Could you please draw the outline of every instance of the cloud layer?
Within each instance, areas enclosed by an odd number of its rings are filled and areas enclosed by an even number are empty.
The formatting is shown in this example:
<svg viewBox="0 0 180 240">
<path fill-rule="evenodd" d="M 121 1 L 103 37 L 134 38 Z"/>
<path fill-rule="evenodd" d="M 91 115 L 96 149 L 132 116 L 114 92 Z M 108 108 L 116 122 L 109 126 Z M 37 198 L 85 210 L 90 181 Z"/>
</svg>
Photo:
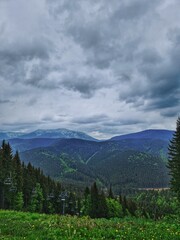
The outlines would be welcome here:
<svg viewBox="0 0 180 240">
<path fill-rule="evenodd" d="M 34 0 L 30 1 L 18 0 L 0 1 L 0 93 L 0 129 L 7 130 L 30 130 L 38 128 L 51 128 L 64 127 L 84 131 L 96 137 L 103 138 L 118 134 L 142 130 L 148 128 L 166 128 L 173 129 L 180 109 L 180 17 L 179 12 L 180 4 L 178 0 L 167 1 L 163 0 L 150 1 L 140 0 L 102 0 L 98 1 L 68 0 Z"/>
</svg>

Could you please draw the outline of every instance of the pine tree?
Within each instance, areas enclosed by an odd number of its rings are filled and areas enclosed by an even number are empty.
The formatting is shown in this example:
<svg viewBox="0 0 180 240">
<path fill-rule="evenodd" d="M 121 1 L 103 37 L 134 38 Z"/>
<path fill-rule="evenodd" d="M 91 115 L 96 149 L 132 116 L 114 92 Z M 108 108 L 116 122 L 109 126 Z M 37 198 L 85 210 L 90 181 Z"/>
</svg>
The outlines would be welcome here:
<svg viewBox="0 0 180 240">
<path fill-rule="evenodd" d="M 108 198 L 114 199 L 113 191 L 112 190 L 112 186 L 110 184 L 109 195 L 108 193 Z"/>
<path fill-rule="evenodd" d="M 82 210 L 84 216 L 85 214 L 85 216 L 90 214 L 91 208 L 91 201 L 90 190 L 87 186 L 84 192 L 84 200 Z"/>
<path fill-rule="evenodd" d="M 15 181 L 17 188 L 17 190 L 18 192 L 22 192 L 23 184 L 23 174 L 22 165 L 19 157 L 19 153 L 17 151 L 15 155 L 13 158 L 13 168 L 15 172 Z"/>
<path fill-rule="evenodd" d="M 176 193 L 179 201 L 180 203 L 180 117 L 178 117 L 176 125 L 176 130 L 171 141 L 170 140 L 169 148 L 169 152 L 168 167 L 170 170 L 171 179 L 170 182 L 172 190 Z"/>
<path fill-rule="evenodd" d="M 99 205 L 99 196 L 98 189 L 96 183 L 96 181 L 91 188 L 91 192 L 90 203 L 90 214 L 89 212 L 90 217 L 94 218 L 98 217 Z"/>
<path fill-rule="evenodd" d="M 33 191 L 33 194 L 29 208 L 30 211 L 33 212 L 42 212 L 43 206 L 43 200 L 44 200 L 43 196 L 42 189 L 39 183 L 36 183 L 36 185 Z"/>
<path fill-rule="evenodd" d="M 102 191 L 100 195 L 99 196 L 99 200 L 98 213 L 98 217 L 102 218 L 106 218 L 108 215 L 108 208 L 104 192 Z"/>
<path fill-rule="evenodd" d="M 14 204 L 14 209 L 18 211 L 21 211 L 23 208 L 24 203 L 23 200 L 23 196 L 22 192 L 18 192 L 15 197 Z"/>
</svg>

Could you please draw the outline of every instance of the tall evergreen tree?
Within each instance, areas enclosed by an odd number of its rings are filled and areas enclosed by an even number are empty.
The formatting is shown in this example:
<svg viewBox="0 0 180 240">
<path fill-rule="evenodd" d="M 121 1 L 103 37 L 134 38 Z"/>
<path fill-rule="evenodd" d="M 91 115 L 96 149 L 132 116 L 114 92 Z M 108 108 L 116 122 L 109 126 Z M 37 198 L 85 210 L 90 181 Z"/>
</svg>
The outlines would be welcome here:
<svg viewBox="0 0 180 240">
<path fill-rule="evenodd" d="M 23 184 L 23 170 L 21 162 L 19 157 L 19 153 L 17 151 L 15 155 L 13 158 L 13 169 L 15 172 L 15 183 L 17 187 L 17 191 L 20 192 L 22 192 Z"/>
<path fill-rule="evenodd" d="M 169 152 L 168 167 L 170 170 L 171 179 L 170 181 L 172 190 L 176 193 L 179 201 L 180 203 L 180 117 L 178 117 L 176 124 L 176 130 L 171 141 L 170 140 L 169 148 Z"/>
<path fill-rule="evenodd" d="M 112 186 L 110 184 L 109 195 L 108 193 L 108 198 L 114 199 L 113 191 L 112 190 Z"/>
<path fill-rule="evenodd" d="M 24 203 L 23 200 L 23 196 L 22 192 L 18 192 L 15 197 L 14 201 L 14 205 L 13 208 L 18 211 L 21 211 L 23 208 Z"/>
<path fill-rule="evenodd" d="M 42 189 L 39 183 L 36 183 L 36 185 L 34 189 L 32 194 L 33 194 L 29 208 L 30 211 L 35 212 L 42 212 L 43 206 L 43 200 L 44 200 L 43 196 Z"/>
<path fill-rule="evenodd" d="M 91 204 L 90 210 L 90 214 L 89 212 L 90 217 L 94 218 L 98 217 L 99 205 L 99 196 L 98 189 L 96 183 L 96 182 L 92 185 L 91 190 L 91 201 L 90 206 Z"/>
<path fill-rule="evenodd" d="M 102 191 L 100 195 L 99 196 L 99 200 L 98 213 L 98 217 L 102 218 L 106 218 L 108 215 L 108 208 L 104 192 Z"/>
</svg>

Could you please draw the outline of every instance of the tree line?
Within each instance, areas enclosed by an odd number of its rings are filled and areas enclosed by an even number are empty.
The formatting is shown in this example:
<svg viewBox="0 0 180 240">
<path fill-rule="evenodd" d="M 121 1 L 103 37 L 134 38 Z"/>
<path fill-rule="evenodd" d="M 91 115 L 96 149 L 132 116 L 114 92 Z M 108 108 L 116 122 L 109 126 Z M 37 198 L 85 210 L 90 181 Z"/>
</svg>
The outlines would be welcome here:
<svg viewBox="0 0 180 240">
<path fill-rule="evenodd" d="M 60 211 L 62 207 L 61 200 L 59 205 L 54 204 L 48 200 L 53 197 L 57 199 L 63 190 L 60 183 L 56 182 L 49 177 L 44 175 L 40 168 L 35 168 L 30 164 L 26 165 L 20 161 L 19 153 L 17 152 L 13 156 L 12 150 L 10 144 L 3 141 L 0 151 L 0 208 L 5 209 L 12 209 L 17 210 L 32 211 L 49 213 L 53 211 Z"/>
</svg>

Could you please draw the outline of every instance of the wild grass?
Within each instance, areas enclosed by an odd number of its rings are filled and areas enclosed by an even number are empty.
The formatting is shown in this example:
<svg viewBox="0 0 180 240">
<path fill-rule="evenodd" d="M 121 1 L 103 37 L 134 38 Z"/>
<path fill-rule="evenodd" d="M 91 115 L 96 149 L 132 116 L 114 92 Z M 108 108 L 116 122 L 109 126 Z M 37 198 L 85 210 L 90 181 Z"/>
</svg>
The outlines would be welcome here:
<svg viewBox="0 0 180 240">
<path fill-rule="evenodd" d="M 88 240 L 113 239 L 122 240 L 126 239 L 133 240 L 180 240 L 180 221 L 178 218 L 166 219 L 155 222 L 151 220 L 132 218 L 119 219 L 119 218 L 109 220 L 103 219 L 91 219 L 88 217 L 76 217 L 68 216 L 50 215 L 33 213 L 29 213 L 0 210 L 0 239 L 7 240 L 19 240 L 23 239 L 36 240 L 54 240 L 59 239 L 66 240 L 70 239 L 75 240 Z"/>
</svg>

